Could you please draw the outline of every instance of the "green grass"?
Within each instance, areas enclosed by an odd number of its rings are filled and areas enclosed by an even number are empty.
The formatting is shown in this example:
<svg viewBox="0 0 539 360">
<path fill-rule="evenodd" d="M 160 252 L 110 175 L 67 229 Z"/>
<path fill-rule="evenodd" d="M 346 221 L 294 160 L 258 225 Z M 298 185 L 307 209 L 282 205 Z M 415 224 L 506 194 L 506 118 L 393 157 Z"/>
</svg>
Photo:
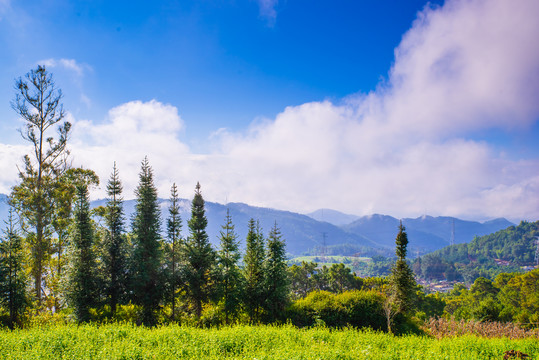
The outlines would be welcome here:
<svg viewBox="0 0 539 360">
<path fill-rule="evenodd" d="M 539 342 L 535 339 L 513 340 L 503 339 L 490 339 L 468 336 L 437 340 L 432 338 L 416 336 L 395 337 L 387 334 L 350 329 L 332 330 L 325 328 L 299 329 L 289 326 L 241 326 L 207 329 L 173 326 L 167 326 L 150 329 L 127 324 L 98 326 L 94 325 L 75 326 L 71 325 L 37 327 L 26 330 L 0 331 L 0 359 L 213 359 L 419 359 L 502 359 L 505 351 L 515 349 L 530 355 L 532 359 L 539 359 Z"/>
</svg>

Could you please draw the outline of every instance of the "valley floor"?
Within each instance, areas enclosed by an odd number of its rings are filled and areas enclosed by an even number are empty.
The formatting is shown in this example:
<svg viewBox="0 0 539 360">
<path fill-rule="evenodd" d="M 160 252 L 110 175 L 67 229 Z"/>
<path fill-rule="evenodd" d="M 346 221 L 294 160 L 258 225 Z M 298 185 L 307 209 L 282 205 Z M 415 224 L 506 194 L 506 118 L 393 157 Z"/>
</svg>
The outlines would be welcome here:
<svg viewBox="0 0 539 360">
<path fill-rule="evenodd" d="M 425 336 L 408 336 L 398 337 L 383 333 L 354 329 L 332 330 L 325 328 L 298 329 L 291 326 L 239 326 L 205 329 L 177 326 L 164 326 L 151 329 L 125 324 L 106 325 L 59 325 L 11 331 L 0 330 L 0 358 L 7 359 L 213 359 L 420 359 L 502 359 L 507 351 L 519 351 L 528 355 L 533 359 L 539 358 L 539 341 L 535 339 L 510 340 L 505 338 L 490 339 L 470 336 L 436 339 Z"/>
</svg>

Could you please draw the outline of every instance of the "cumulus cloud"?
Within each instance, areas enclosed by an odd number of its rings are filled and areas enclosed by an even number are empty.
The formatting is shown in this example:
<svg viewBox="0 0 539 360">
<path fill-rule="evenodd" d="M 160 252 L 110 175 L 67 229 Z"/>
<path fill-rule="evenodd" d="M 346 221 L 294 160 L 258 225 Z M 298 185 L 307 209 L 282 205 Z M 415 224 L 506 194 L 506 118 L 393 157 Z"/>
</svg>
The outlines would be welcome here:
<svg viewBox="0 0 539 360">
<path fill-rule="evenodd" d="M 399 130 L 412 126 L 424 135 L 457 135 L 472 130 L 495 126 L 507 129 L 525 126 L 536 120 L 539 109 L 539 102 L 535 100 L 539 89 L 539 48 L 534 46 L 539 29 L 539 25 L 532 14 L 539 12 L 539 3 L 532 1 L 507 2 L 502 0 L 486 1 L 482 0 L 472 1 L 457 0 L 447 2 L 443 8 L 428 8 L 420 13 L 411 30 L 406 33 L 400 45 L 395 51 L 395 63 L 390 72 L 390 88 L 383 98 L 384 116 Z"/>
<path fill-rule="evenodd" d="M 190 156 L 188 147 L 177 139 L 178 133 L 182 131 L 184 125 L 175 107 L 152 100 L 148 102 L 133 101 L 111 109 L 105 122 L 97 124 L 87 120 L 74 121 L 71 145 L 75 165 L 90 168 L 96 171 L 105 182 L 108 177 L 115 161 L 122 174 L 125 174 L 124 178 L 127 198 L 132 197 L 133 191 L 138 180 L 136 175 L 139 171 L 142 159 L 147 155 L 158 176 L 157 181 L 163 192 L 164 197 L 172 181 L 180 181 L 171 179 L 177 178 L 183 167 L 184 158 Z M 104 189 L 97 193 L 104 197 Z"/>
</svg>

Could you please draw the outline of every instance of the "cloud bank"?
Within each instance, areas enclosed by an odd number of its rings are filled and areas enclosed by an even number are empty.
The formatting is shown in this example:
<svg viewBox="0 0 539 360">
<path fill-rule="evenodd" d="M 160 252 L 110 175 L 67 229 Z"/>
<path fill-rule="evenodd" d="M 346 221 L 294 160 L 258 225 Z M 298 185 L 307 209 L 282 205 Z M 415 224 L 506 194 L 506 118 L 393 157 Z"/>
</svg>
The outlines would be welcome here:
<svg viewBox="0 0 539 360">
<path fill-rule="evenodd" d="M 194 186 L 200 180 L 205 198 L 212 201 L 239 201 L 251 204 L 305 212 L 321 208 L 331 208 L 358 215 L 381 213 L 402 217 L 426 214 L 458 216 L 478 220 L 503 216 L 515 221 L 539 219 L 539 159 L 512 159 L 496 151 L 494 146 L 477 136 L 484 130 L 495 129 L 512 132 L 525 131 L 539 119 L 539 47 L 535 46 L 539 26 L 535 14 L 539 13 L 539 3 L 533 0 L 513 2 L 502 0 L 453 0 L 443 6 L 422 11 L 395 51 L 395 59 L 386 79 L 376 90 L 368 94 L 354 94 L 338 103 L 328 101 L 314 102 L 287 108 L 274 119 L 255 122 L 243 133 L 232 133 L 223 128 L 210 137 L 212 151 L 206 154 L 194 154 L 178 136 L 187 129 L 176 107 L 155 100 L 148 102 L 133 101 L 111 109 L 105 122 L 98 124 L 85 120 L 75 121 L 71 145 L 75 162 L 97 171 L 104 184 L 116 160 L 125 188 L 125 198 L 131 198 L 136 184 L 141 160 L 147 154 L 154 170 L 161 197 L 167 197 L 172 182 L 179 184 L 181 196 L 192 198 Z"/>
</svg>

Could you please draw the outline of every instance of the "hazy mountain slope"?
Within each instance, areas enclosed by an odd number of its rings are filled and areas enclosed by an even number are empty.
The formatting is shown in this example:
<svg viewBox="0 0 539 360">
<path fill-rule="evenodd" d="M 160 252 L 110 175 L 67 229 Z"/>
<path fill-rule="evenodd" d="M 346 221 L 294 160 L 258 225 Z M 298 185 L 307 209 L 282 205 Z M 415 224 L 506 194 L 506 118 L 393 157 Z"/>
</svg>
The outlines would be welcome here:
<svg viewBox="0 0 539 360">
<path fill-rule="evenodd" d="M 340 226 L 352 223 L 352 222 L 357 220 L 361 217 L 354 215 L 346 214 L 335 210 L 329 209 L 320 209 L 306 215 L 316 220 L 330 223 L 334 225 Z"/>
<path fill-rule="evenodd" d="M 466 243 L 471 241 L 475 236 L 479 236 L 491 233 L 507 227 L 513 224 L 504 219 L 498 219 L 483 223 L 462 220 L 450 217 L 438 217 L 424 216 L 415 219 L 407 218 L 403 219 L 403 224 L 406 228 L 410 244 L 409 246 L 411 251 L 416 251 L 427 252 L 442 248 L 450 244 L 453 223 L 454 221 L 454 229 L 455 243 Z M 362 217 L 350 224 L 341 227 L 348 232 L 362 235 L 381 246 L 388 247 L 394 247 L 395 236 L 398 232 L 399 220 L 391 216 L 374 214 L 374 215 Z"/>
<path fill-rule="evenodd" d="M 346 231 L 357 234 L 361 234 L 370 240 L 382 247 L 393 248 L 395 245 L 395 239 L 398 232 L 399 220 L 391 216 L 375 214 L 370 216 L 363 217 L 350 224 L 343 227 Z M 407 225 L 406 221 L 403 221 L 403 225 L 405 225 L 410 243 L 409 247 L 411 251 L 419 250 L 423 252 L 432 249 L 438 249 L 448 244 L 439 236 L 422 231 Z"/>
<path fill-rule="evenodd" d="M 291 212 L 250 206 L 242 203 L 230 203 L 226 205 L 210 202 L 206 202 L 206 213 L 208 224 L 207 230 L 211 243 L 218 247 L 219 241 L 219 233 L 224 222 L 227 208 L 229 209 L 235 229 L 243 248 L 247 230 L 249 218 L 259 220 L 264 234 L 267 235 L 276 221 L 286 242 L 286 251 L 292 254 L 299 255 L 323 244 L 323 233 L 326 233 L 326 245 L 347 244 L 369 247 L 377 247 L 377 245 L 358 234 L 349 233 L 333 224 L 317 221 L 307 216 Z M 181 215 L 183 222 L 182 235 L 186 237 L 189 233 L 187 221 L 190 217 L 191 202 L 187 200 L 181 200 Z M 129 200 L 124 202 L 127 224 L 130 224 L 130 219 L 135 207 L 135 200 Z M 159 199 L 160 203 L 164 230 L 168 212 L 169 200 Z M 93 207 L 105 204 L 105 200 L 98 200 L 91 203 Z"/>
</svg>

